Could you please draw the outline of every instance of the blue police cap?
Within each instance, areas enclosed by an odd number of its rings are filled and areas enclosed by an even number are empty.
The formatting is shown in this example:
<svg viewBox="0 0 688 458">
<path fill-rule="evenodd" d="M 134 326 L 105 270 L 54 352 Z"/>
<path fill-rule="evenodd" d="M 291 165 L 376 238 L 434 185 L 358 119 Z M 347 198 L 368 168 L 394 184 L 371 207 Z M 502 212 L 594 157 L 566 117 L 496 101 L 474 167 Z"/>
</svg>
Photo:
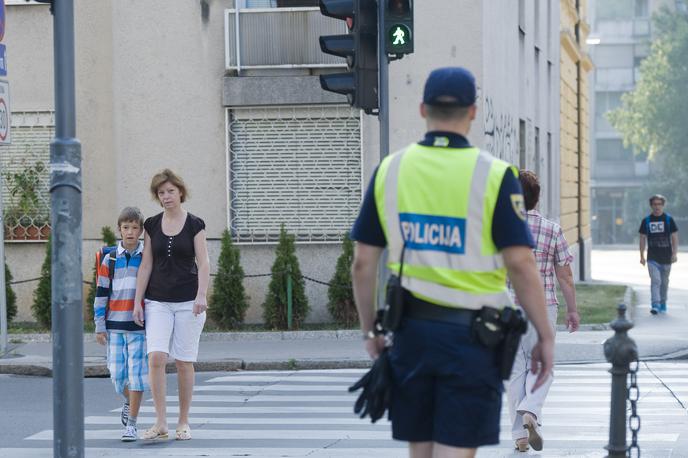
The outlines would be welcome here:
<svg viewBox="0 0 688 458">
<path fill-rule="evenodd" d="M 476 88 L 475 79 L 472 73 L 467 69 L 460 67 L 444 67 L 432 71 L 426 81 L 424 90 L 423 103 L 429 105 L 437 105 L 467 107 L 474 104 L 476 99 Z"/>
</svg>

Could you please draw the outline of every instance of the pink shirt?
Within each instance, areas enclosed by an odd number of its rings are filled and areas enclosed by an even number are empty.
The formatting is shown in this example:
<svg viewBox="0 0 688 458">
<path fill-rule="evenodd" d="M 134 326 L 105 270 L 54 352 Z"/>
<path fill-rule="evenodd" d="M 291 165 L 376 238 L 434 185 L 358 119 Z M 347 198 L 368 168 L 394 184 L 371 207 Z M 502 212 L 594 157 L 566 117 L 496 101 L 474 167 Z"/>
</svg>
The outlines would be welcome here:
<svg viewBox="0 0 688 458">
<path fill-rule="evenodd" d="M 540 274 L 543 280 L 547 305 L 558 305 L 556 293 L 556 285 L 554 269 L 555 265 L 562 266 L 569 265 L 573 262 L 574 258 L 569 249 L 568 244 L 559 225 L 545 218 L 536 210 L 531 210 L 527 212 L 527 219 L 528 225 L 535 243 L 534 253 Z M 516 303 L 518 304 L 514 292 L 509 282 L 509 290 Z"/>
</svg>

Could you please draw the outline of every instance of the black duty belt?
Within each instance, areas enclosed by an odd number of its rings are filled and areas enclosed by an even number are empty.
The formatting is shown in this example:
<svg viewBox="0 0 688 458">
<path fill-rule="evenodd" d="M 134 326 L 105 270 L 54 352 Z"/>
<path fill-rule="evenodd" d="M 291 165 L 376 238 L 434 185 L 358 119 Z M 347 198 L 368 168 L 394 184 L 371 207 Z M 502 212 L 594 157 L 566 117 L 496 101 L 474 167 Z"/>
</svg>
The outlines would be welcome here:
<svg viewBox="0 0 688 458">
<path fill-rule="evenodd" d="M 437 305 L 417 298 L 404 290 L 404 316 L 413 319 L 437 321 L 470 326 L 472 323 L 478 311 L 474 310 L 460 309 Z"/>
</svg>

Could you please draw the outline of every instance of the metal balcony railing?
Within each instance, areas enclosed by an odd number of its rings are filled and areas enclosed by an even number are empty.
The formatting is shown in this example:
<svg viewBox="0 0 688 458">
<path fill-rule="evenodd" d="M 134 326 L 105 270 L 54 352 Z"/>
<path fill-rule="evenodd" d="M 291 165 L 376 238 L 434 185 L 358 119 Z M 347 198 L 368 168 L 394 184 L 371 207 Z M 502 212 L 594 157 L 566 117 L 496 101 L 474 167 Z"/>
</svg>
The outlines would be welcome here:
<svg viewBox="0 0 688 458">
<path fill-rule="evenodd" d="M 244 69 L 295 68 L 317 68 L 346 66 L 345 59 L 323 53 L 319 46 L 319 36 L 323 35 L 344 34 L 348 32 L 345 22 L 322 15 L 318 8 L 306 7 L 299 8 L 225 9 L 225 66 L 227 70 L 235 70 L 239 72 Z"/>
</svg>

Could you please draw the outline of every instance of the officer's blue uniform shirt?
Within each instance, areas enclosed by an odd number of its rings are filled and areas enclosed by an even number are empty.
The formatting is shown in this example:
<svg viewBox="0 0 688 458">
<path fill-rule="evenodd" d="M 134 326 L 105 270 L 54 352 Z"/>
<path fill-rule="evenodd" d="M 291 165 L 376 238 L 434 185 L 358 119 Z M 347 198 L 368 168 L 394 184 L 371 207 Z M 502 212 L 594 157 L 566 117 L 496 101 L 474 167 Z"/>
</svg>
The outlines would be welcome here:
<svg viewBox="0 0 688 458">
<path fill-rule="evenodd" d="M 515 208 L 510 197 L 515 194 L 522 195 L 522 191 L 520 183 L 509 167 L 505 174 L 501 185 L 493 217 L 492 236 L 496 247 L 500 250 L 510 246 L 527 246 L 533 249 L 534 245 L 530 231 L 525 220 L 524 209 Z M 387 244 L 377 211 L 374 196 L 376 169 L 368 186 L 359 215 L 354 223 L 351 233 L 351 239 L 373 246 L 385 247 Z M 425 146 L 460 148 L 469 148 L 470 144 L 464 136 L 449 132 L 433 131 L 427 133 L 425 137 L 419 144 Z"/>
</svg>

